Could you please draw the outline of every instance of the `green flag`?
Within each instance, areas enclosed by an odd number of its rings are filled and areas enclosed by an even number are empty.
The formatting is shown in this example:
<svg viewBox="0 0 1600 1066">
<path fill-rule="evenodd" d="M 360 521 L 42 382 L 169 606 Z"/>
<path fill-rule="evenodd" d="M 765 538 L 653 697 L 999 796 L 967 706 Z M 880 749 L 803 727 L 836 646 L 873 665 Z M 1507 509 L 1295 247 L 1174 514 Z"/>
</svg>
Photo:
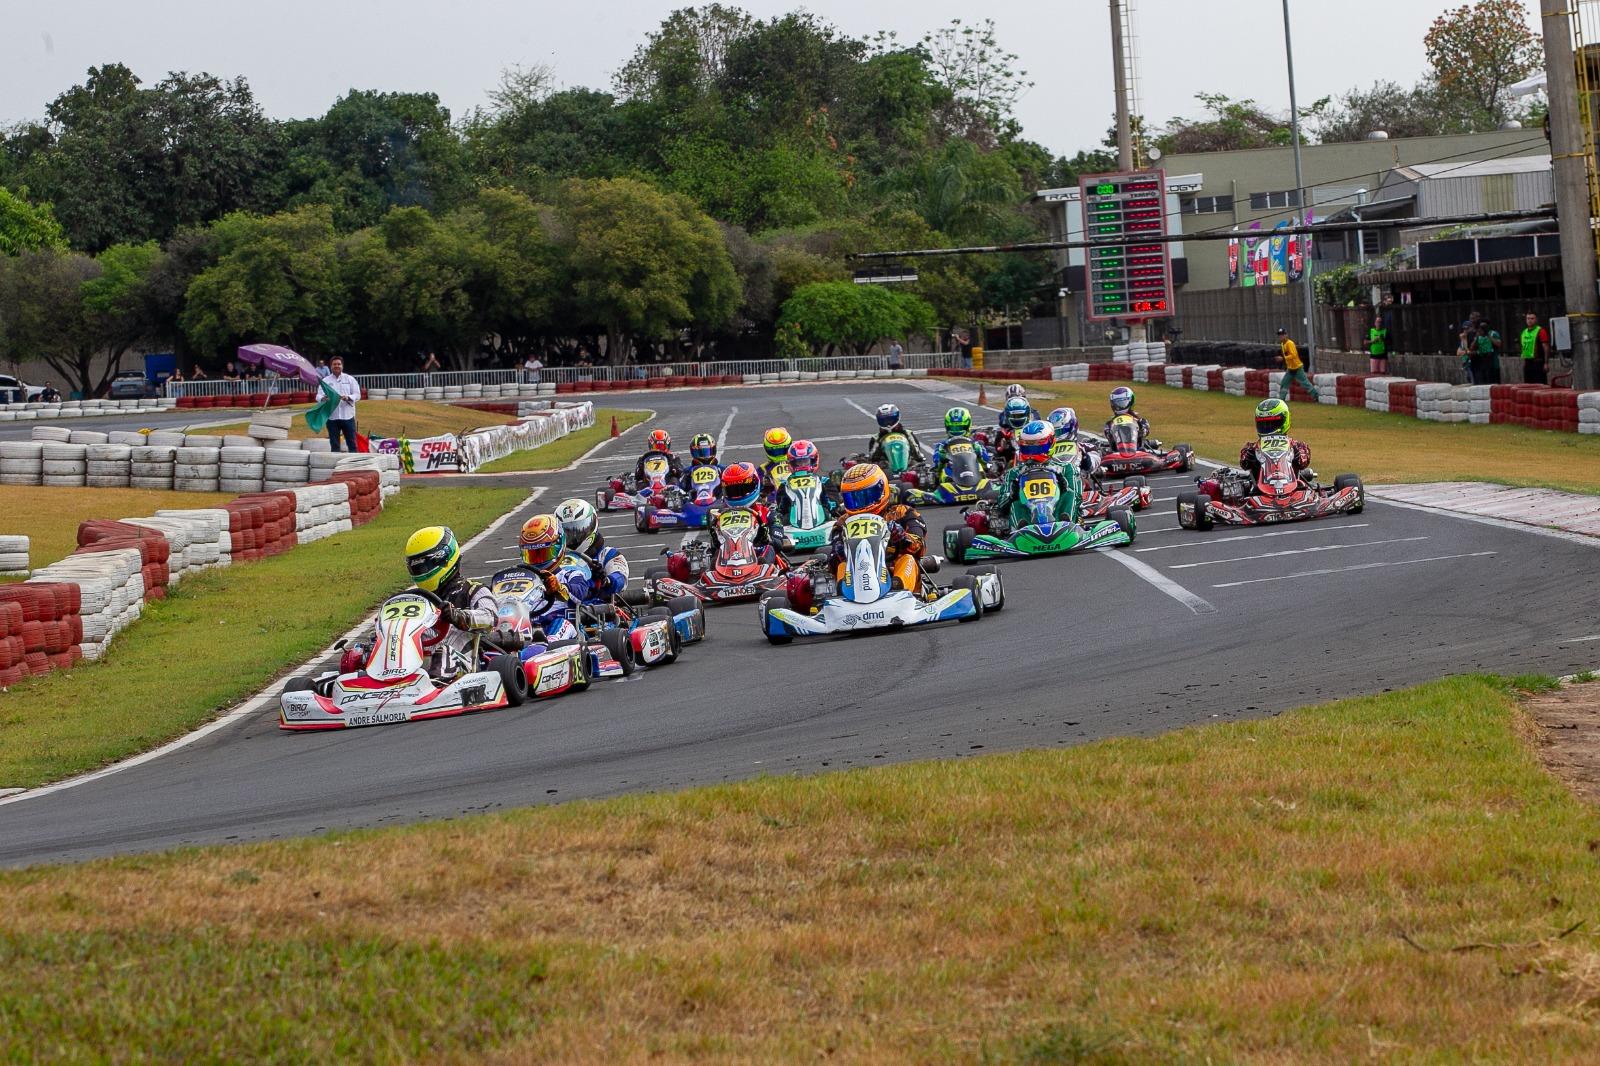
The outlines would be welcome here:
<svg viewBox="0 0 1600 1066">
<path fill-rule="evenodd" d="M 322 433 L 325 429 L 328 420 L 343 398 L 325 378 L 320 381 L 322 398 L 315 407 L 305 412 L 305 421 L 309 429 L 316 433 Z"/>
</svg>

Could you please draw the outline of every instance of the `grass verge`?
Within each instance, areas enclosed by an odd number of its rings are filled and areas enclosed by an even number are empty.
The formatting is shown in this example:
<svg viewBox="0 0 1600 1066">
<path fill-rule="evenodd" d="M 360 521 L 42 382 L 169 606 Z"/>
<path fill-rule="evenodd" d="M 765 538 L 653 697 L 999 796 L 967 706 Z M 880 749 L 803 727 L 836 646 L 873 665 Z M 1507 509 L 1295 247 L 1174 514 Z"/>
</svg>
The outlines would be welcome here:
<svg viewBox="0 0 1600 1066">
<path fill-rule="evenodd" d="M 147 604 L 142 618 L 114 642 L 103 661 L 28 679 L 0 695 L 0 787 L 30 787 L 88 770 L 157 745 L 202 723 L 220 708 L 256 692 L 286 666 L 306 660 L 355 623 L 382 597 L 406 583 L 401 548 L 409 532 L 447 516 L 461 540 L 473 535 L 524 498 L 519 488 L 428 487 L 409 489 L 391 499 L 380 517 L 363 527 L 257 563 L 238 565 L 186 578 L 168 599 Z"/>
<path fill-rule="evenodd" d="M 0 518 L 0 531 L 30 536 L 30 565 L 37 570 L 70 554 L 77 548 L 76 531 L 81 521 L 94 518 L 104 519 L 152 515 L 157 509 L 218 507 L 235 494 L 177 492 L 159 490 L 16 486 L 7 486 L 0 495 L 4 502 L 4 516 Z"/>
<path fill-rule="evenodd" d="M 358 430 L 367 436 L 420 438 L 464 431 L 491 425 L 509 424 L 517 421 L 516 417 L 454 405 L 414 400 L 373 400 L 359 402 L 357 410 Z M 233 424 L 211 427 L 195 432 L 212 435 L 244 434 L 248 424 L 248 420 Z M 307 439 L 326 435 L 311 432 L 302 418 L 297 417 L 292 423 L 289 436 L 294 439 Z M 307 407 L 291 408 L 296 415 L 303 414 Z"/>
<path fill-rule="evenodd" d="M 1316 404 L 1293 404 L 1293 433 L 1311 445 L 1315 467 L 1330 481 L 1334 473 L 1356 472 L 1369 484 L 1400 482 L 1480 481 L 1600 494 L 1600 437 L 1514 426 L 1435 423 L 1356 408 Z M 1190 442 L 1202 456 L 1231 463 L 1253 431 L 1252 411 L 1259 399 L 1134 383 L 1098 383 L 1026 382 L 1029 395 L 1041 412 L 1058 405 L 1074 406 L 1084 427 L 1097 430 L 1109 415 L 1106 396 L 1116 384 L 1130 384 L 1138 394 L 1138 408 L 1164 443 Z M 1005 382 L 985 383 L 991 403 L 999 404 Z"/>
<path fill-rule="evenodd" d="M 1600 953 L 1591 921 L 1600 905 L 1600 817 L 1542 770 L 1519 735 L 1527 726 L 1508 682 L 1467 676 L 1250 722 L 1048 751 L 747 783 L 311 840 L 193 851 L 0 874 L 0 1041 L 19 1058 L 95 1058 L 110 1042 L 165 1058 L 349 1058 L 391 1062 L 419 1054 L 449 1062 L 497 1052 L 503 1061 L 739 1060 L 744 1061 L 1182 1061 L 1343 1062 L 1372 1057 L 1437 1061 L 1591 1061 L 1600 1051 Z"/>
<path fill-rule="evenodd" d="M 612 417 L 617 420 L 619 433 L 650 418 L 649 412 L 606 408 L 597 408 L 594 426 L 579 430 L 540 447 L 524 451 L 516 452 L 478 468 L 478 473 L 500 473 L 546 471 L 564 467 L 609 437 Z"/>
</svg>

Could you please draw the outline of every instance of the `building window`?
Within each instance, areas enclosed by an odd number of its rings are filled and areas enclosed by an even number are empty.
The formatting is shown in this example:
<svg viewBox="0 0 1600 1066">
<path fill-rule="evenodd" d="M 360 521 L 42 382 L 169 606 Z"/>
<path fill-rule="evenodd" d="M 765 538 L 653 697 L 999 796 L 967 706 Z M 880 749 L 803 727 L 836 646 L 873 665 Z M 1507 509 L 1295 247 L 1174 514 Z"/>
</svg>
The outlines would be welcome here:
<svg viewBox="0 0 1600 1066">
<path fill-rule="evenodd" d="M 1252 193 L 1250 197 L 1250 205 L 1253 210 L 1265 210 L 1295 207 L 1299 207 L 1299 195 L 1298 190 Z"/>
<path fill-rule="evenodd" d="M 1228 213 L 1232 208 L 1231 198 L 1227 196 L 1206 196 L 1190 198 L 1182 201 L 1181 212 L 1185 214 Z"/>
</svg>

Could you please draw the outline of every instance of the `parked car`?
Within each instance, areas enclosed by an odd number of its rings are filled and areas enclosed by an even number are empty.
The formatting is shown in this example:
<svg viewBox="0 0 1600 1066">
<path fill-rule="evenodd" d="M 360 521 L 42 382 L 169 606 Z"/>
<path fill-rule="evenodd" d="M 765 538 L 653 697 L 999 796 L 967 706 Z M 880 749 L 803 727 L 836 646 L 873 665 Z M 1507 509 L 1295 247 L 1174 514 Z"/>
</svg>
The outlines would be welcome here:
<svg viewBox="0 0 1600 1066">
<path fill-rule="evenodd" d="M 119 371 L 108 385 L 107 397 L 114 399 L 134 399 L 153 398 L 160 395 L 158 390 L 145 376 L 143 372 L 135 370 Z"/>
<path fill-rule="evenodd" d="M 28 385 L 15 376 L 0 374 L 0 403 L 15 403 L 32 401 L 43 391 L 41 386 Z"/>
</svg>

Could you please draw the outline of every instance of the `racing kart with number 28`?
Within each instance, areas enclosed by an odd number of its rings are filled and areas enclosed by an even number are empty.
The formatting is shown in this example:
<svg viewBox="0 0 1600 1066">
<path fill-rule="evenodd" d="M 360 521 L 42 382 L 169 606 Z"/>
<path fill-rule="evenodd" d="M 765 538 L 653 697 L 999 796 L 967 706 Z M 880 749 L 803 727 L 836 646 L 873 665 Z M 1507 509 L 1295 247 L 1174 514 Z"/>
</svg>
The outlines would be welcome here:
<svg viewBox="0 0 1600 1066">
<path fill-rule="evenodd" d="M 1224 469 L 1198 482 L 1197 491 L 1181 493 L 1177 498 L 1176 507 L 1181 528 L 1208 531 L 1217 524 L 1247 526 L 1307 520 L 1341 514 L 1360 514 L 1364 508 L 1364 486 L 1357 474 L 1338 474 L 1332 487 L 1319 486 L 1312 471 L 1296 474 L 1292 441 L 1286 436 L 1268 436 L 1260 438 L 1254 446 L 1259 471 L 1254 475 L 1242 470 Z"/>
</svg>

